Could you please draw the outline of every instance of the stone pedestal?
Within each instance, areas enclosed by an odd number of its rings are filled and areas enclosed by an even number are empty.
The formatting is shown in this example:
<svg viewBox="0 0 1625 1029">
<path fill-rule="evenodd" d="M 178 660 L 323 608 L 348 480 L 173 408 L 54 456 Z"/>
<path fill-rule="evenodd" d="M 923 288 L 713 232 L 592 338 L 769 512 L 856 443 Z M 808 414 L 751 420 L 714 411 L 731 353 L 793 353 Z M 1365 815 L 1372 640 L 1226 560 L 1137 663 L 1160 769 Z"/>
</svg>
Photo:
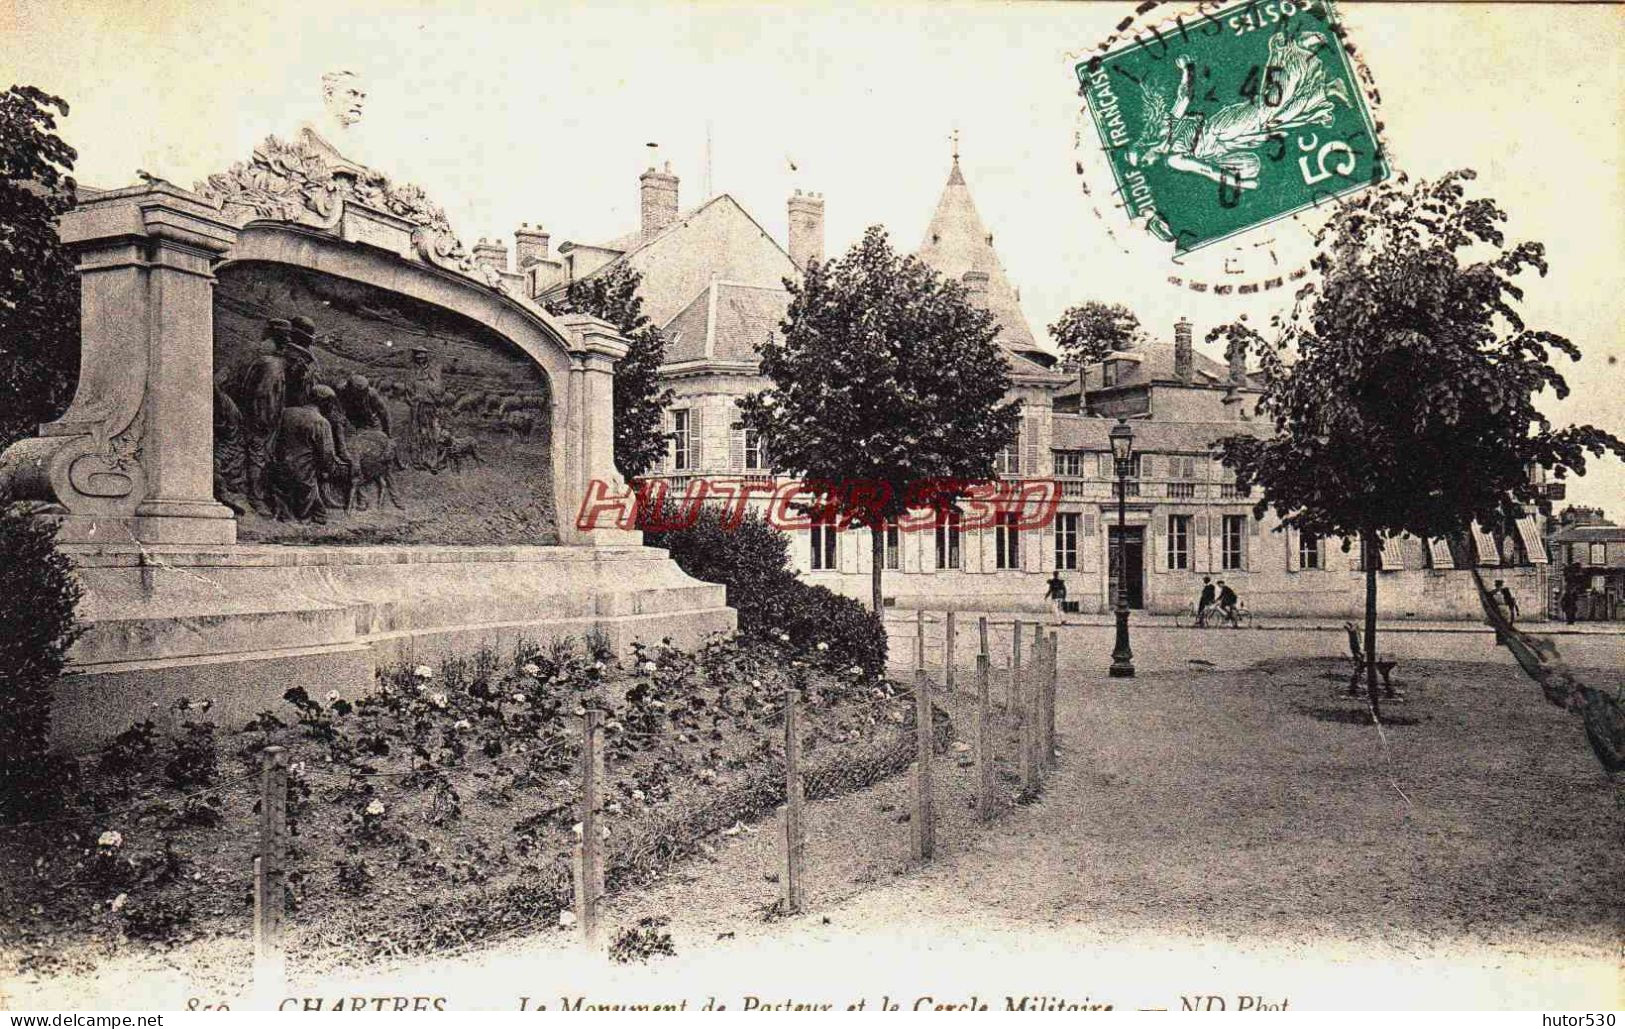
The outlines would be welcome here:
<svg viewBox="0 0 1625 1029">
<path fill-rule="evenodd" d="M 70 408 L 59 420 L 42 426 L 39 437 L 16 444 L 1 461 L 16 497 L 51 502 L 60 511 L 62 542 L 128 542 L 174 544 L 228 544 L 236 540 L 233 513 L 214 500 L 212 408 L 213 351 L 212 264 L 236 240 L 236 231 L 213 206 L 165 183 L 98 194 L 63 216 L 60 236 L 77 257 L 82 290 L 81 376 Z"/>
</svg>

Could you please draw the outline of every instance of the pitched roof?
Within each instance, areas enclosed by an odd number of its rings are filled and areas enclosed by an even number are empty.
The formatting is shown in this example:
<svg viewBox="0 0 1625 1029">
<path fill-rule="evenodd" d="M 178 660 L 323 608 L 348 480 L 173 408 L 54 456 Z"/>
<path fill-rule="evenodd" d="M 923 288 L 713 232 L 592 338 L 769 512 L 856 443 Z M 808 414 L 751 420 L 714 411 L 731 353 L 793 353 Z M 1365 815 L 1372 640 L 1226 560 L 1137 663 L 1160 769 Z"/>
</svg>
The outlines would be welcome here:
<svg viewBox="0 0 1625 1029">
<path fill-rule="evenodd" d="M 1150 419 L 1132 419 L 1129 423 L 1133 430 L 1135 451 L 1158 453 L 1205 453 L 1217 441 L 1228 436 L 1240 435 L 1267 436 L 1271 430 L 1268 425 L 1255 421 L 1194 422 L 1186 421 L 1161 421 Z M 1053 449 L 1109 452 L 1110 446 L 1108 434 L 1115 422 L 1113 418 L 1060 414 L 1053 417 Z"/>
<path fill-rule="evenodd" d="M 720 281 L 711 283 L 663 328 L 668 338 L 666 363 L 706 359 L 730 361 L 754 361 L 757 357 L 757 346 L 776 333 L 789 305 L 789 295 L 784 289 Z"/>
<path fill-rule="evenodd" d="M 720 194 L 684 214 L 646 241 L 635 232 L 596 247 L 621 253 L 583 278 L 590 278 L 615 265 L 626 264 L 639 273 L 644 310 L 655 324 L 664 324 L 679 316 L 708 281 L 721 280 L 778 288 L 784 278 L 796 275 L 795 266 L 782 246 L 729 194 Z M 568 287 L 563 284 L 549 291 L 549 295 Z"/>
<path fill-rule="evenodd" d="M 1560 531 L 1553 537 L 1553 543 L 1625 542 L 1625 526 L 1584 525 L 1586 526 L 1571 526 Z"/>
<path fill-rule="evenodd" d="M 967 272 L 980 272 L 988 276 L 984 303 L 1001 325 L 999 341 L 1006 350 L 1019 354 L 1027 350 L 1047 354 L 1036 342 L 1012 286 L 992 245 L 992 237 L 980 217 L 956 158 L 916 257 L 946 277 L 960 281 Z M 1044 367 L 1041 361 L 1033 361 L 1038 368 Z"/>
</svg>

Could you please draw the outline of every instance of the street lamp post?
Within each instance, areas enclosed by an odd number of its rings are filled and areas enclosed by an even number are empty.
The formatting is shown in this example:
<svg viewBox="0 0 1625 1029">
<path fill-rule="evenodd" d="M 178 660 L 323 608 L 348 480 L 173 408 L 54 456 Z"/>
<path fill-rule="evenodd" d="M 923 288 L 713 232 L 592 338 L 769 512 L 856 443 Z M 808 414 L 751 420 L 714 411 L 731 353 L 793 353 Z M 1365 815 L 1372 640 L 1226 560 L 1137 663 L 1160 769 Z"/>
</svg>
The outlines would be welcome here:
<svg viewBox="0 0 1625 1029">
<path fill-rule="evenodd" d="M 1115 678 L 1131 678 L 1135 676 L 1128 624 L 1129 611 L 1125 586 L 1126 574 L 1126 485 L 1129 462 L 1133 452 L 1133 432 L 1126 419 L 1121 417 L 1108 433 L 1117 473 L 1119 536 L 1115 607 L 1116 635 L 1109 675 Z"/>
</svg>

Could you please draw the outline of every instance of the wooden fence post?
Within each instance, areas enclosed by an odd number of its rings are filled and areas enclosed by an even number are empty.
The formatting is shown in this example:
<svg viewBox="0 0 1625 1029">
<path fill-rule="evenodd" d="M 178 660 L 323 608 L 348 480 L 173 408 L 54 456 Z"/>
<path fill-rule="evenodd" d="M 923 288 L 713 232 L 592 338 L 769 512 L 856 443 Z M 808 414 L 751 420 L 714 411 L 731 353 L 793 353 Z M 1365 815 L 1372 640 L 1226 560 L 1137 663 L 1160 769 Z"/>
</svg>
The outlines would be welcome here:
<svg viewBox="0 0 1625 1029">
<path fill-rule="evenodd" d="M 1046 663 L 1048 649 L 1046 634 L 1041 624 L 1035 624 L 1032 644 L 1029 677 L 1032 683 L 1028 692 L 1034 729 L 1032 740 L 1035 767 L 1040 772 L 1047 770 L 1049 763 L 1046 745 L 1047 735 L 1047 693 L 1048 675 Z"/>
<path fill-rule="evenodd" d="M 986 652 L 977 655 L 977 713 L 976 726 L 977 732 L 976 761 L 978 777 L 978 790 L 977 811 L 980 821 L 991 821 L 995 813 L 994 795 L 996 782 L 990 690 L 990 662 Z"/>
<path fill-rule="evenodd" d="M 991 655 L 989 644 L 988 627 L 988 618 L 985 616 L 979 616 L 978 620 L 979 642 L 979 653 L 986 655 Z"/>
<path fill-rule="evenodd" d="M 1047 670 L 1046 740 L 1046 751 L 1049 763 L 1053 768 L 1057 754 L 1055 729 L 1058 687 L 1058 633 L 1050 632 L 1049 639 Z"/>
<path fill-rule="evenodd" d="M 956 631 L 955 612 L 949 609 L 945 615 L 944 670 L 943 674 L 944 688 L 951 695 L 956 686 L 955 663 Z"/>
<path fill-rule="evenodd" d="M 255 860 L 254 922 L 255 934 L 255 989 L 268 997 L 283 990 L 286 969 L 283 936 L 285 873 L 284 864 L 287 846 L 286 803 L 287 779 L 287 755 L 281 746 L 265 747 L 259 830 L 259 853 Z"/>
<path fill-rule="evenodd" d="M 1037 795 L 1039 781 L 1037 727 L 1039 713 L 1035 693 L 1035 688 L 1039 677 L 1036 669 L 1030 669 L 1030 674 L 1014 677 L 1020 684 L 1019 705 L 1016 711 L 1018 730 L 1018 765 L 1022 792 L 1028 799 Z M 1019 661 L 1019 648 L 1016 652 Z"/>
<path fill-rule="evenodd" d="M 916 715 L 917 749 L 914 811 L 911 819 L 912 839 L 915 859 L 922 862 L 930 859 L 934 852 L 934 816 L 932 770 L 934 745 L 933 707 L 930 694 L 930 683 L 922 666 L 917 672 L 915 686 L 917 709 Z"/>
<path fill-rule="evenodd" d="M 602 839 L 597 817 L 601 806 L 601 711 L 588 708 L 582 718 L 582 739 L 578 771 L 581 781 L 581 794 L 578 813 L 581 835 L 576 845 L 575 860 L 575 893 L 577 919 L 585 946 L 595 947 L 598 939 L 599 907 L 604 891 L 604 871 L 602 861 Z"/>
<path fill-rule="evenodd" d="M 803 909 L 803 859 L 805 840 L 804 805 L 805 794 L 800 768 L 801 733 L 800 728 L 801 690 L 791 688 L 787 692 L 785 706 L 785 739 L 786 799 L 782 819 L 785 862 L 781 890 L 782 914 L 800 914 Z"/>
<path fill-rule="evenodd" d="M 1022 623 L 1018 618 L 1012 621 L 1012 655 L 1010 667 L 1010 678 L 1008 686 L 1008 710 L 1013 714 L 1020 712 L 1023 700 L 1020 687 L 1022 663 L 1021 645 Z"/>
<path fill-rule="evenodd" d="M 918 609 L 916 620 L 915 661 L 915 667 L 918 675 L 923 676 L 926 665 L 925 656 L 925 641 L 924 637 L 925 625 L 925 609 Z"/>
</svg>

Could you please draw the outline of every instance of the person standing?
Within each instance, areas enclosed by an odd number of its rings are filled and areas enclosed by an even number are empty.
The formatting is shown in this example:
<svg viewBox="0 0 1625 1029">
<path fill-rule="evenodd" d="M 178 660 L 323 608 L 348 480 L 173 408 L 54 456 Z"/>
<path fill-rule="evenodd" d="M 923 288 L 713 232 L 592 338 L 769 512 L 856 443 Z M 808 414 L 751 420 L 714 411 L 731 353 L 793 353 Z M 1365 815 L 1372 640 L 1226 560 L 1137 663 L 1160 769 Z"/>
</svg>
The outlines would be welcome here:
<svg viewBox="0 0 1625 1029">
<path fill-rule="evenodd" d="M 1202 589 L 1198 601 L 1196 616 L 1196 627 L 1205 627 L 1206 611 L 1215 604 L 1216 596 L 1216 589 L 1210 576 L 1204 576 Z"/>
<path fill-rule="evenodd" d="M 1516 622 L 1518 615 L 1518 606 L 1515 598 L 1510 590 L 1501 579 L 1496 579 L 1490 595 L 1503 606 L 1509 624 Z"/>
<path fill-rule="evenodd" d="M 270 469 L 280 515 L 285 514 L 296 520 L 325 524 L 327 507 L 321 486 L 324 479 L 334 474 L 338 467 L 331 425 L 314 403 L 302 403 L 285 408 L 277 436 L 275 460 Z"/>
<path fill-rule="evenodd" d="M 1058 565 L 1047 583 L 1047 588 L 1045 596 L 1058 623 L 1063 620 L 1067 595 L 1067 589 L 1064 581 L 1061 576 L 1061 570 Z"/>
<path fill-rule="evenodd" d="M 408 402 L 410 409 L 408 440 L 411 452 L 410 465 L 438 474 L 442 461 L 442 451 L 439 415 L 439 406 L 445 393 L 440 369 L 430 359 L 429 350 L 415 346 L 412 350 L 412 377 L 408 384 Z"/>
<path fill-rule="evenodd" d="M 259 516 L 269 518 L 273 515 L 268 469 L 274 457 L 276 440 L 290 392 L 301 393 L 309 382 L 314 355 L 301 340 L 307 337 L 313 341 L 314 330 L 296 335 L 293 321 L 274 318 L 267 321 L 262 339 L 271 343 L 271 350 L 254 359 L 235 376 L 227 393 L 232 395 L 240 412 L 243 478 L 249 504 Z M 299 320 L 310 326 L 307 319 Z"/>
</svg>

